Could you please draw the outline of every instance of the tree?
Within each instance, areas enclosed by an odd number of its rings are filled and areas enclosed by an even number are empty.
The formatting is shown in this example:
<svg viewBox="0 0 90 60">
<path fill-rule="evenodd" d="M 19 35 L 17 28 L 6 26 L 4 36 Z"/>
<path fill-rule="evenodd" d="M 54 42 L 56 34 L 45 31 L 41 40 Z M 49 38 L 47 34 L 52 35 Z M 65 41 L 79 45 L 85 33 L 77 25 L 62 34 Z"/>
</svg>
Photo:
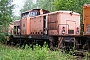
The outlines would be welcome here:
<svg viewBox="0 0 90 60">
<path fill-rule="evenodd" d="M 12 17 L 11 19 L 12 14 L 12 10 L 14 5 L 11 5 L 11 2 L 14 0 L 1 0 L 0 3 L 0 25 L 3 24 L 3 25 L 8 24 L 11 20 L 12 22 Z"/>
<path fill-rule="evenodd" d="M 13 16 L 13 21 L 18 20 L 20 20 L 21 17 L 19 16 Z"/>
<path fill-rule="evenodd" d="M 24 5 L 22 9 L 21 8 L 21 12 L 25 12 L 25 11 L 33 9 L 33 5 L 34 5 L 32 0 L 26 0 Z"/>
<path fill-rule="evenodd" d="M 37 0 L 37 3 L 36 4 L 38 8 L 45 9 L 49 11 L 53 11 L 53 4 L 51 4 L 55 1 L 53 0 Z"/>
<path fill-rule="evenodd" d="M 24 5 L 22 10 L 21 8 L 21 12 L 22 12 L 36 8 L 39 9 L 44 9 L 49 11 L 53 11 L 53 7 L 52 9 L 54 0 L 36 0 L 36 4 L 33 0 L 26 0 L 25 4 Z"/>
</svg>

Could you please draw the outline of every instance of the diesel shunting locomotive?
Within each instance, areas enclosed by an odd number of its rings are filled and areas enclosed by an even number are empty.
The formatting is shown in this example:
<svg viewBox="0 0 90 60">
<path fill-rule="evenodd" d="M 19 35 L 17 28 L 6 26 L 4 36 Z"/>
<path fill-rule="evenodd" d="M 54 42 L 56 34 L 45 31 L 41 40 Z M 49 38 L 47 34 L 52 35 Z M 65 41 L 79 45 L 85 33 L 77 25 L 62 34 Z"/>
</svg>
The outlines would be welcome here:
<svg viewBox="0 0 90 60">
<path fill-rule="evenodd" d="M 14 30 L 13 29 L 14 34 L 13 32 L 14 35 L 11 35 L 10 38 L 9 42 L 10 41 L 16 43 L 26 43 L 30 44 L 34 43 L 38 43 L 42 45 L 45 40 L 48 44 L 50 48 L 56 47 L 61 48 L 70 48 L 74 47 L 74 49 L 84 49 L 89 51 L 90 49 L 90 40 L 89 42 L 90 38 L 90 21 L 89 23 L 90 15 L 89 11 L 90 9 L 90 4 L 86 4 L 88 5 L 84 5 L 83 8 L 83 25 L 84 27 L 83 36 L 80 35 L 81 26 L 80 25 L 80 14 L 72 11 L 60 10 L 61 11 L 50 12 L 46 10 L 42 9 L 35 9 L 26 11 L 21 14 L 21 19 L 17 22 L 16 20 L 14 23 L 14 28 L 13 26 Z"/>
</svg>

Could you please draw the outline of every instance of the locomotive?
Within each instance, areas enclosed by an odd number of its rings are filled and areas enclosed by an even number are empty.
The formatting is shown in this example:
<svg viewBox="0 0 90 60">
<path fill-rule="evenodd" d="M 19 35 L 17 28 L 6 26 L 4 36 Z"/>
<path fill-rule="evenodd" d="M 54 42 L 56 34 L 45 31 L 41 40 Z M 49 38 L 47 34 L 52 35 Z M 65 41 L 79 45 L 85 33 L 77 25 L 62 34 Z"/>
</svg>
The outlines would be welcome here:
<svg viewBox="0 0 90 60">
<path fill-rule="evenodd" d="M 42 9 L 35 9 L 26 11 L 21 14 L 21 19 L 17 22 L 19 23 L 14 22 L 14 28 L 15 32 L 14 30 L 15 33 L 14 34 L 10 36 L 10 40 L 9 40 L 10 42 L 19 43 L 25 43 L 32 44 L 37 43 L 42 45 L 45 41 L 47 42 L 51 50 L 54 47 L 63 48 L 67 48 L 69 49 L 73 47 L 78 50 L 79 49 L 84 49 L 89 51 L 90 49 L 89 44 L 90 46 L 89 38 L 90 40 L 89 34 L 90 36 L 90 21 L 89 23 L 90 15 L 89 11 L 90 9 L 90 4 L 86 4 L 88 5 L 84 5 L 83 8 L 83 25 L 84 27 L 83 36 L 80 35 L 80 28 L 81 30 L 80 21 L 80 14 L 72 11 L 66 11 L 62 10 L 53 12 L 50 12 L 46 10 Z"/>
</svg>

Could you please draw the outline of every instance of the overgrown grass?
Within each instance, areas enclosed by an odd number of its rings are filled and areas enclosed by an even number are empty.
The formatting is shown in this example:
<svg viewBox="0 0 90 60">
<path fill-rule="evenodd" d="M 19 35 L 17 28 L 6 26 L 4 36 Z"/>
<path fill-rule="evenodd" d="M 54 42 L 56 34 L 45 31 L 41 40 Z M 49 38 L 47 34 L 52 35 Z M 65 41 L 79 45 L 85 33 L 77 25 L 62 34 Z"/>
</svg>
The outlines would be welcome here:
<svg viewBox="0 0 90 60">
<path fill-rule="evenodd" d="M 70 54 L 63 53 L 60 51 L 50 51 L 48 47 L 46 46 L 48 45 L 44 45 L 42 48 L 39 46 L 38 45 L 34 46 L 34 47 L 33 51 L 31 47 L 30 49 L 30 47 L 26 45 L 25 48 L 25 49 L 18 48 L 12 47 L 10 45 L 10 47 L 0 44 L 0 60 L 78 60 L 74 58 L 75 57 L 70 55 Z"/>
</svg>

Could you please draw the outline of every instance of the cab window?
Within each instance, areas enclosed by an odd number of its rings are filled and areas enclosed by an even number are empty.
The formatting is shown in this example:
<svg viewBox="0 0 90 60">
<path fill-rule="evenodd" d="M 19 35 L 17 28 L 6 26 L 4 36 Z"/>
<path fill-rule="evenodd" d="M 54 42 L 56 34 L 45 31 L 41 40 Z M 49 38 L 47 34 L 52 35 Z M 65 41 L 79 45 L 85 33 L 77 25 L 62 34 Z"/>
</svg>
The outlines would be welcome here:
<svg viewBox="0 0 90 60">
<path fill-rule="evenodd" d="M 22 17 L 26 18 L 28 16 L 29 12 L 24 12 L 26 13 L 22 13 Z"/>
<path fill-rule="evenodd" d="M 30 12 L 30 15 L 31 17 L 35 16 L 40 15 L 39 12 L 35 12 L 34 11 Z"/>
</svg>

